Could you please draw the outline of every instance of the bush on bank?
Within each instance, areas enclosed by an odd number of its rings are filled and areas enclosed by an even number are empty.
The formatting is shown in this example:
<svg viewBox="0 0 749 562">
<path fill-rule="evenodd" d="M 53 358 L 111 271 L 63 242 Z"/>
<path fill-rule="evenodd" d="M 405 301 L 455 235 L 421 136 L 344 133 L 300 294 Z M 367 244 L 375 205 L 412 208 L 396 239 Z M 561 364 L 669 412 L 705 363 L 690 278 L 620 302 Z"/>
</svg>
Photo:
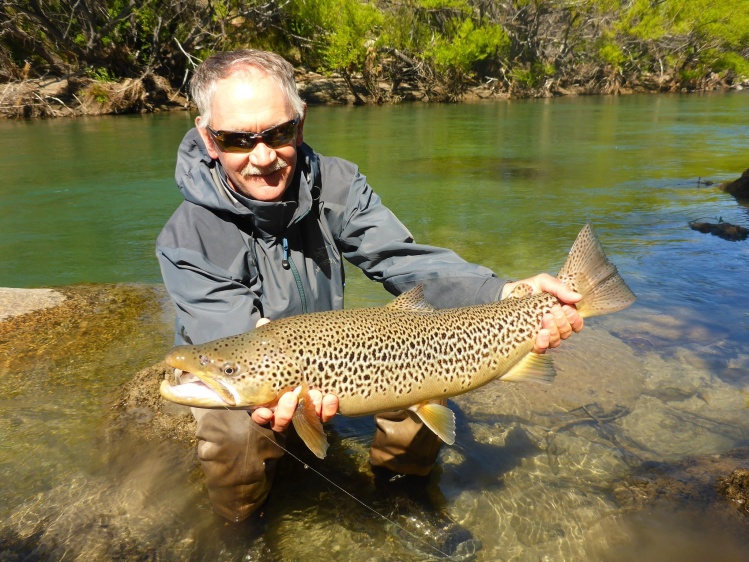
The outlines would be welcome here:
<svg viewBox="0 0 749 562">
<path fill-rule="evenodd" d="M 66 98 L 53 94 L 60 103 L 87 104 L 88 112 L 95 112 L 97 99 L 103 103 L 119 91 L 106 84 L 130 81 L 123 97 L 132 103 L 110 104 L 109 112 L 150 110 L 149 87 L 156 83 L 182 93 L 195 65 L 211 53 L 245 46 L 276 50 L 299 68 L 342 79 L 353 103 L 379 103 L 413 99 L 454 102 L 476 87 L 497 95 L 519 97 L 559 95 L 569 93 L 618 93 L 637 90 L 674 91 L 734 86 L 749 77 L 749 0 L 440 0 L 289 0 L 282 2 L 254 0 L 5 0 L 0 8 L 0 82 L 11 84 L 35 79 L 74 78 L 75 88 L 92 81 L 102 84 L 87 103 L 75 92 Z M 0 106 L 19 105 L 18 91 L 7 88 L 0 96 Z M 39 106 L 55 100 L 37 93 Z M 127 98 L 142 86 L 145 97 Z"/>
</svg>

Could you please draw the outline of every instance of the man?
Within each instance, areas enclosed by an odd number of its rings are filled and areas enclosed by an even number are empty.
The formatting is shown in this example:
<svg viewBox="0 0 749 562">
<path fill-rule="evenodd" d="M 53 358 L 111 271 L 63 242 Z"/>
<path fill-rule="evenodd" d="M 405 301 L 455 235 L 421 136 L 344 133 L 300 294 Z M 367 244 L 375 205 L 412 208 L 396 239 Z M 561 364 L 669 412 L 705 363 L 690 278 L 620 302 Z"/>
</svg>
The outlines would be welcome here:
<svg viewBox="0 0 749 562">
<path fill-rule="evenodd" d="M 395 295 L 423 283 L 427 300 L 438 308 L 491 302 L 507 295 L 516 283 L 502 282 L 488 269 L 464 261 L 451 251 L 414 243 L 410 233 L 383 204 L 354 165 L 340 159 L 321 156 L 302 141 L 307 107 L 298 95 L 291 65 L 273 53 L 248 50 L 214 54 L 198 67 L 190 85 L 200 113 L 195 128 L 187 133 L 179 148 L 176 179 L 185 199 L 165 226 L 157 241 L 157 254 L 166 286 L 177 309 L 176 344 L 196 344 L 254 329 L 258 322 L 309 312 L 343 308 L 343 257 Z M 259 408 L 251 412 L 193 409 L 197 422 L 198 451 L 214 511 L 232 521 L 242 521 L 261 506 L 268 494 L 287 428 L 296 405 L 296 394 L 286 393 L 275 409 Z M 371 449 L 371 465 L 403 474 L 427 475 L 432 468 L 441 445 L 437 437 L 403 411 L 376 416 L 377 430 Z M 565 304 L 546 316 L 535 344 L 539 353 L 582 329 L 583 322 L 573 306 L 581 297 L 547 274 L 524 280 L 536 290 L 553 293 Z M 337 397 L 316 392 L 312 395 L 319 416 L 326 422 L 337 412 Z"/>
</svg>

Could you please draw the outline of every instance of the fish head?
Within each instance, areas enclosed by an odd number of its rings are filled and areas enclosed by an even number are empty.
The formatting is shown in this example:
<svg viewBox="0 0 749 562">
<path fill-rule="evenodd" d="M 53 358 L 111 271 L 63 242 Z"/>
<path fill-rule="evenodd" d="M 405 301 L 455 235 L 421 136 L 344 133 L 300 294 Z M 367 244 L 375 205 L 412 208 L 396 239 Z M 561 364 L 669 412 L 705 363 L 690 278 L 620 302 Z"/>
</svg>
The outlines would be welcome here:
<svg viewBox="0 0 749 562">
<path fill-rule="evenodd" d="M 167 380 L 163 381 L 160 389 L 162 396 L 168 400 L 193 407 L 212 408 L 247 409 L 275 402 L 281 391 L 295 384 L 294 380 L 299 380 L 301 371 L 297 364 L 285 354 L 274 338 L 258 337 L 250 333 L 201 344 L 177 346 L 170 350 L 165 359 L 166 363 L 175 370 L 175 384 Z"/>
</svg>

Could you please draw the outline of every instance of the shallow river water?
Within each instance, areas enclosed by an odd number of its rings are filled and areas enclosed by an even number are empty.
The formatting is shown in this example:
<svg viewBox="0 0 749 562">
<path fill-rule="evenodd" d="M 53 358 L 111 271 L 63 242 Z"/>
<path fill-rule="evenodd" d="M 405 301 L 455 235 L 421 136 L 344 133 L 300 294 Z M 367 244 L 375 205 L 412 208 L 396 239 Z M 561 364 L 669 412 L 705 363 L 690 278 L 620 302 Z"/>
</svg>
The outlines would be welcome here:
<svg viewBox="0 0 749 562">
<path fill-rule="evenodd" d="M 558 269 L 582 224 L 592 222 L 607 252 L 639 299 L 629 310 L 588 321 L 586 330 L 553 353 L 560 374 L 551 386 L 495 383 L 455 399 L 459 439 L 444 449 L 427 489 L 432 505 L 473 536 L 476 560 L 743 560 L 747 551 L 746 527 L 729 518 L 717 521 L 703 499 L 683 490 L 667 508 L 637 509 L 654 474 L 715 461 L 749 440 L 749 308 L 745 291 L 749 277 L 749 241 L 731 242 L 688 228 L 695 218 L 749 226 L 749 207 L 703 181 L 735 180 L 749 165 L 749 92 L 719 94 L 575 98 L 469 104 L 310 109 L 304 137 L 318 151 L 354 161 L 419 242 L 447 246 L 511 279 Z M 44 334 L 30 334 L 29 349 L 38 351 L 31 365 L 8 357 L 0 384 L 0 518 L 5 520 L 0 540 L 19 542 L 21 522 L 33 517 L 56 530 L 57 545 L 46 548 L 50 560 L 69 550 L 71 559 L 127 559 L 137 551 L 152 560 L 252 560 L 250 543 L 212 517 L 200 483 L 180 459 L 124 442 L 105 470 L 99 448 L 101 422 L 119 386 L 138 370 L 159 360 L 170 343 L 171 310 L 164 298 L 153 250 L 155 236 L 181 199 L 172 178 L 176 145 L 191 123 L 189 114 L 0 123 L 0 287 L 31 287 L 123 283 L 147 304 L 136 318 L 116 316 L 125 295 L 99 306 L 112 318 L 111 335 L 99 349 L 85 348 L 86 327 L 70 324 L 70 342 L 44 342 Z M 438 560 L 429 526 L 435 524 L 420 506 L 395 514 L 373 489 L 366 454 L 373 425 L 367 418 L 331 423 L 331 459 L 311 465 L 286 463 L 265 514 L 264 555 L 279 560 Z M 351 268 L 347 280 L 347 307 L 382 305 L 391 297 Z M 312 467 L 391 519 L 386 521 L 313 472 Z M 117 533 L 119 549 L 92 546 Z M 62 355 L 38 362 L 47 345 Z"/>
</svg>

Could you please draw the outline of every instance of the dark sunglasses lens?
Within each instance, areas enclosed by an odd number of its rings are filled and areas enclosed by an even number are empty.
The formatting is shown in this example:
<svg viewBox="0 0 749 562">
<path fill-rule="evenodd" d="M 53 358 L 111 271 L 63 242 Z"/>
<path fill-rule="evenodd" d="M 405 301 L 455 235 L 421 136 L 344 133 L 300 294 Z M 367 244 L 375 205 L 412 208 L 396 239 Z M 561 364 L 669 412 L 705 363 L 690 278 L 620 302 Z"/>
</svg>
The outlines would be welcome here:
<svg viewBox="0 0 749 562">
<path fill-rule="evenodd" d="M 224 132 L 217 139 L 222 149 L 226 152 L 247 152 L 252 150 L 258 142 L 258 138 L 252 136 L 252 134 L 244 133 L 240 133 Z"/>
<path fill-rule="evenodd" d="M 267 146 L 275 149 L 289 144 L 293 141 L 296 132 L 297 120 L 293 120 L 267 130 L 260 134 L 253 133 L 233 132 L 220 131 L 216 132 L 211 131 L 219 147 L 222 151 L 232 153 L 249 152 L 255 147 L 260 137 Z"/>
<path fill-rule="evenodd" d="M 293 140 L 296 130 L 296 123 L 292 121 L 271 129 L 263 133 L 263 140 L 270 148 L 279 148 L 288 144 Z"/>
</svg>

